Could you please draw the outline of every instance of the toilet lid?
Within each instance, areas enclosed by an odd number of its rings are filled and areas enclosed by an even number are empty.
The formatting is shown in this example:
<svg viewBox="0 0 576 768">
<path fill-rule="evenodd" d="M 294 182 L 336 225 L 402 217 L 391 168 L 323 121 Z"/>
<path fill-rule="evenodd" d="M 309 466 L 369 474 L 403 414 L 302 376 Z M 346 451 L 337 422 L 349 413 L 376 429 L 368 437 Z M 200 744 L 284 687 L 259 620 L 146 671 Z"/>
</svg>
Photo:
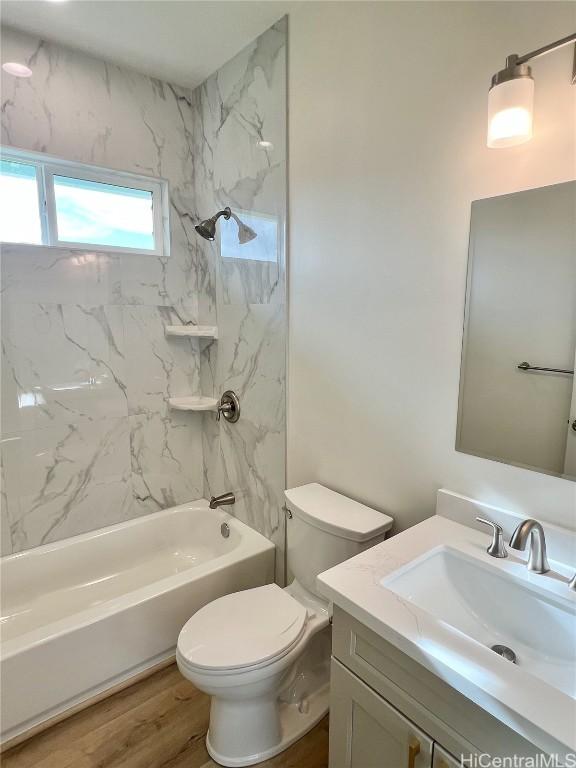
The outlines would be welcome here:
<svg viewBox="0 0 576 768">
<path fill-rule="evenodd" d="M 183 627 L 178 640 L 178 651 L 181 657 L 192 666 L 208 669 L 231 669 L 257 665 L 280 656 L 298 640 L 304 631 L 307 615 L 306 609 L 277 585 L 272 584 L 227 595 L 215 600 L 198 611 Z"/>
</svg>

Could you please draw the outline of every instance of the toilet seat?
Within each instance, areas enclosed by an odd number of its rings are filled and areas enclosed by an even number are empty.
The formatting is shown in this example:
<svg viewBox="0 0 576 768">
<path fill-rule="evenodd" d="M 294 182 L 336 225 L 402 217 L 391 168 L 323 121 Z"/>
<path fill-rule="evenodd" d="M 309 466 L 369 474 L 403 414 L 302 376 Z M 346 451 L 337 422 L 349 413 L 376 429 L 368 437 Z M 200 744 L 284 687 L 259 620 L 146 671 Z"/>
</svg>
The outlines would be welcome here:
<svg viewBox="0 0 576 768">
<path fill-rule="evenodd" d="M 306 608 L 277 585 L 271 584 L 260 587 L 226 595 L 210 603 L 198 611 L 183 627 L 178 640 L 178 650 L 179 662 L 191 668 L 215 673 L 233 670 L 241 671 L 266 665 L 286 655 L 300 639 L 305 631 L 308 615 Z"/>
</svg>

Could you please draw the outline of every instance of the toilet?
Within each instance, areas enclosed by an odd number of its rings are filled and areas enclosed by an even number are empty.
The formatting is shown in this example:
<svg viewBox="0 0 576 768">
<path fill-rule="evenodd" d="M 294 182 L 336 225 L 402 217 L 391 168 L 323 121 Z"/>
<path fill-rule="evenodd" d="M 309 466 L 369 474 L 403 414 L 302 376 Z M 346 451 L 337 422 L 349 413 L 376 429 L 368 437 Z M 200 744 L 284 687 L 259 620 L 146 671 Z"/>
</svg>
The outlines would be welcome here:
<svg viewBox="0 0 576 768">
<path fill-rule="evenodd" d="M 201 608 L 184 626 L 179 636 L 176 656 L 180 672 L 198 688 L 211 696 L 210 723 L 206 743 L 210 756 L 223 766 L 244 766 L 256 764 L 281 752 L 311 729 L 327 713 L 331 646 L 330 607 L 317 590 L 315 578 L 318 574 L 384 540 L 394 520 L 387 516 L 316 483 L 285 491 L 287 514 L 287 566 L 292 582 L 284 589 L 272 584 L 226 595 Z"/>
</svg>

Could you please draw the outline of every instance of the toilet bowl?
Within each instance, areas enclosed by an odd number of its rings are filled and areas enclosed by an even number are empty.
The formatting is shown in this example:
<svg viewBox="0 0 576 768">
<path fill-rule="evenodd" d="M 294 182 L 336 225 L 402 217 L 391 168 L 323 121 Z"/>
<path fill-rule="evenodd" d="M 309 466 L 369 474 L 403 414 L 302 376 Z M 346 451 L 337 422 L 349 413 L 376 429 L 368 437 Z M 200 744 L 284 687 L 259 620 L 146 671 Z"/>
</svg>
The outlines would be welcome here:
<svg viewBox="0 0 576 768">
<path fill-rule="evenodd" d="M 227 766 L 241 766 L 254 764 L 281 752 L 313 726 L 326 713 L 328 704 L 328 664 L 330 649 L 322 655 L 305 653 L 313 638 L 329 625 L 328 606 L 307 595 L 295 585 L 283 590 L 275 584 L 228 595 L 213 602 L 200 611 L 184 626 L 178 642 L 177 661 L 181 673 L 198 688 L 212 696 L 207 748 L 214 761 Z M 294 709 L 289 729 L 283 721 L 282 709 Z M 324 645 L 329 642 L 329 636 L 324 638 Z"/>
<path fill-rule="evenodd" d="M 225 766 L 248 766 L 265 760 L 284 750 L 314 726 L 328 710 L 331 639 L 328 604 L 316 591 L 315 581 L 317 573 L 382 540 L 393 522 L 389 517 L 316 484 L 311 484 L 285 492 L 290 512 L 287 521 L 287 560 L 295 578 L 285 590 L 273 584 L 223 596 L 202 608 L 186 624 L 179 635 L 176 658 L 180 672 L 198 688 L 211 696 L 210 725 L 206 740 L 208 752 L 215 761 Z"/>
</svg>

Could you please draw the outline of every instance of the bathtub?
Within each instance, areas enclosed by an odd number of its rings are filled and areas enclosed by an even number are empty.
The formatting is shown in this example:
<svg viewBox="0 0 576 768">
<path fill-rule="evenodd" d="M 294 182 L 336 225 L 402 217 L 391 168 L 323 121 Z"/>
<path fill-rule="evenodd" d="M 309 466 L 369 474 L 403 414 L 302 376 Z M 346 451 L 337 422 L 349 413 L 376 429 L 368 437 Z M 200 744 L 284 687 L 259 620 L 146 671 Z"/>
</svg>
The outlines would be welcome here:
<svg viewBox="0 0 576 768">
<path fill-rule="evenodd" d="M 1 742 L 15 741 L 25 733 L 159 665 L 174 655 L 179 630 L 193 613 L 208 602 L 227 593 L 272 582 L 274 571 L 274 546 L 269 541 L 222 510 L 209 510 L 207 501 L 201 500 L 0 559 L 2 582 L 0 668 L 2 691 L 1 718 Z M 230 527 L 227 539 L 220 531 L 224 522 Z"/>
</svg>

